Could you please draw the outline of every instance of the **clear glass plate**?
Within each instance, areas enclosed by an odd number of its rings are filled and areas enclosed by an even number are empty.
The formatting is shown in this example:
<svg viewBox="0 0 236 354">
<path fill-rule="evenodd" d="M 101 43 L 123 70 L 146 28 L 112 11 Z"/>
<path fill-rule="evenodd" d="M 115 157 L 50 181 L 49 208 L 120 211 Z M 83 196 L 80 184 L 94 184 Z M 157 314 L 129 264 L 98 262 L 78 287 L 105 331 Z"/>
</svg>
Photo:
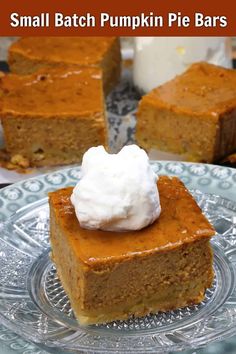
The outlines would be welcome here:
<svg viewBox="0 0 236 354">
<path fill-rule="evenodd" d="M 75 319 L 66 294 L 63 289 L 57 276 L 56 270 L 49 257 L 49 214 L 47 198 L 43 198 L 22 208 L 10 217 L 1 227 L 0 274 L 0 318 L 3 324 L 15 332 L 55 353 L 66 351 L 93 353 L 119 352 L 142 353 L 160 353 L 202 346 L 208 343 L 225 338 L 236 333 L 236 297 L 235 278 L 236 256 L 236 204 L 218 196 L 204 194 L 198 191 L 193 191 L 194 196 L 206 215 L 214 225 L 218 233 L 212 240 L 215 254 L 214 260 L 215 278 L 213 287 L 207 290 L 205 300 L 197 306 L 187 307 L 173 311 L 151 315 L 139 319 L 132 318 L 126 321 L 116 321 L 108 324 L 91 326 L 84 328 L 79 326 Z"/>
</svg>

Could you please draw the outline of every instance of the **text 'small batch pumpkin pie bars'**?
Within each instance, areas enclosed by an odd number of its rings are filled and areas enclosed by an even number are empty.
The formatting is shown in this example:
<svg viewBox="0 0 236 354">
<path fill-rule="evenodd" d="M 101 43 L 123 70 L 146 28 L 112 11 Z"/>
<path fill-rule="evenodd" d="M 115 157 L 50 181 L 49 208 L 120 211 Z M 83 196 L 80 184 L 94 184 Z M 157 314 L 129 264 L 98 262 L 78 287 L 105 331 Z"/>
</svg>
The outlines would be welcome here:
<svg viewBox="0 0 236 354">
<path fill-rule="evenodd" d="M 70 187 L 49 193 L 50 215 L 50 235 L 52 250 L 52 257 L 63 285 L 67 293 L 76 316 L 81 324 L 102 323 L 119 319 L 128 319 L 131 315 L 142 316 L 151 312 L 164 311 L 198 303 L 203 300 L 206 288 L 210 287 L 213 281 L 212 252 L 209 241 L 215 232 L 190 194 L 178 178 L 160 177 L 156 185 L 156 177 L 148 163 L 148 159 L 144 151 L 135 146 L 125 147 L 118 155 L 109 155 L 99 147 L 90 149 L 83 158 L 82 171 L 82 178 L 74 190 Z"/>
</svg>

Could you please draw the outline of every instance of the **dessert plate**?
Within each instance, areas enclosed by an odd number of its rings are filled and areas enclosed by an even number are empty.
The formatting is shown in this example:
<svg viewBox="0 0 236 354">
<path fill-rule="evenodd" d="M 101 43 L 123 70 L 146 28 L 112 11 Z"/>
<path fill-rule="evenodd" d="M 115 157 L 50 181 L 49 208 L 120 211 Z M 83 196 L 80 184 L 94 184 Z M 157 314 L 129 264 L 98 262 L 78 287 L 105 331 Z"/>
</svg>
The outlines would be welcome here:
<svg viewBox="0 0 236 354">
<path fill-rule="evenodd" d="M 49 257 L 49 218 L 47 196 L 47 192 L 63 187 L 76 184 L 80 176 L 80 167 L 74 167 L 19 182 L 0 191 L 1 222 L 0 227 L 1 248 L 0 253 L 0 322 L 13 331 L 53 353 L 64 353 L 70 351 L 74 353 L 128 353 L 160 353 L 200 347 L 212 342 L 223 339 L 236 334 L 236 284 L 235 280 L 236 262 L 236 203 L 220 196 L 225 195 L 236 200 L 235 184 L 236 180 L 236 172 L 232 169 L 215 166 L 174 162 L 153 162 L 152 167 L 159 174 L 179 176 L 191 190 L 198 203 L 217 230 L 217 235 L 212 241 L 215 252 L 214 264 L 215 276 L 213 287 L 207 290 L 205 299 L 201 304 L 163 313 L 159 313 L 136 319 L 132 318 L 127 321 L 117 321 L 107 324 L 80 328 L 74 317 L 70 304 L 57 276 L 56 270 Z"/>
</svg>

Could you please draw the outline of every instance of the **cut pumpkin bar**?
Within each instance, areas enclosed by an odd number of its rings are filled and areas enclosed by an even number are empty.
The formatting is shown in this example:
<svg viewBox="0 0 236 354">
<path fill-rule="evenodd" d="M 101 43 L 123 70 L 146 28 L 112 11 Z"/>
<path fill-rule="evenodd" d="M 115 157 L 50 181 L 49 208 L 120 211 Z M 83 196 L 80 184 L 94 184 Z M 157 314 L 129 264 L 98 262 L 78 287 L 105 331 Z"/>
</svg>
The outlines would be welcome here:
<svg viewBox="0 0 236 354">
<path fill-rule="evenodd" d="M 147 151 L 153 150 L 179 155 L 176 159 L 191 161 L 206 162 L 214 162 L 236 151 L 236 71 L 224 68 L 203 62 L 192 64 L 187 71 L 168 82 L 156 88 L 147 94 L 143 96 L 139 104 L 137 115 L 136 142 Z"/>
<path fill-rule="evenodd" d="M 24 37 L 13 43 L 9 49 L 9 57 L 8 59 L 10 71 L 19 74 L 30 74 L 44 67 L 52 67 L 64 65 L 74 65 L 81 68 L 88 67 L 97 67 L 102 71 L 104 92 L 107 94 L 118 82 L 120 77 L 121 57 L 119 37 Z"/>
<path fill-rule="evenodd" d="M 8 74 L 0 78 L 0 118 L 2 123 L 5 140 L 6 149 L 12 163 L 20 166 L 21 160 L 27 160 L 29 166 L 41 166 L 71 164 L 80 162 L 85 151 L 91 146 L 108 145 L 107 136 L 107 127 L 104 98 L 102 84 L 102 74 L 99 68 L 88 68 L 78 69 L 66 67 L 56 67 L 49 70 L 41 69 L 37 73 L 26 75 Z"/>
<path fill-rule="evenodd" d="M 131 316 L 141 316 L 151 313 L 176 309 L 185 306 L 200 303 L 204 298 L 205 290 L 212 285 L 214 275 L 213 270 L 213 255 L 209 240 L 215 233 L 213 228 L 202 213 L 194 199 L 179 179 L 162 176 L 158 181 L 158 186 L 162 211 L 160 217 L 151 225 L 141 230 L 121 233 L 96 230 L 81 229 L 70 199 L 72 191 L 70 187 L 53 192 L 49 194 L 50 213 L 50 236 L 52 251 L 52 258 L 55 263 L 59 277 L 68 296 L 75 314 L 80 324 L 85 325 L 127 319 Z"/>
</svg>

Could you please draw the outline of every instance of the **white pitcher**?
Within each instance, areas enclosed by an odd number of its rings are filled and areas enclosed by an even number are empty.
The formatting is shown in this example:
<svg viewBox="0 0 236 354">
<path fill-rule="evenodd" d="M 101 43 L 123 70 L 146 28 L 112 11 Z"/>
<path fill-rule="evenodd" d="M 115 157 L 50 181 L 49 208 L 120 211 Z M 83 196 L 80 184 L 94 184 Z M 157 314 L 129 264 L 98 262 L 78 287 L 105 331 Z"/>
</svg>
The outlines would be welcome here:
<svg viewBox="0 0 236 354">
<path fill-rule="evenodd" d="M 136 37 L 134 42 L 134 68 L 133 75 L 135 85 L 143 92 L 147 92 L 180 74 L 186 70 L 193 62 L 205 61 L 228 68 L 232 67 L 231 39 L 224 37 Z"/>
</svg>

